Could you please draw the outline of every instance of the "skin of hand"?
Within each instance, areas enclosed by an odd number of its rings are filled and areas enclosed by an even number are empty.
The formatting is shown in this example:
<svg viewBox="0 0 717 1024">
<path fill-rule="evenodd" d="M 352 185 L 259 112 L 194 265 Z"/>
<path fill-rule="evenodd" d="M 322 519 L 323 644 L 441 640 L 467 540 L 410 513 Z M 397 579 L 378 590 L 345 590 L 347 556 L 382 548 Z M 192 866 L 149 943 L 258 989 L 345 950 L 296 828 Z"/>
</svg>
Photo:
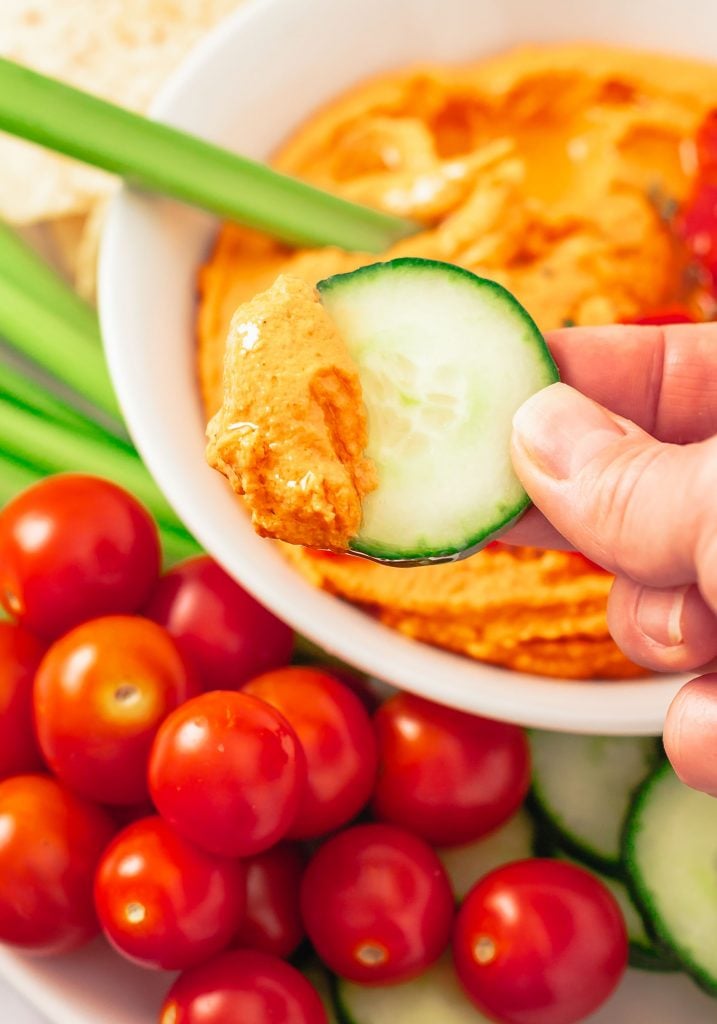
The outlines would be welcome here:
<svg viewBox="0 0 717 1024">
<path fill-rule="evenodd" d="M 573 547 L 616 575 L 608 603 L 608 627 L 619 646 L 633 661 L 658 671 L 697 671 L 717 667 L 717 323 L 659 327 L 623 326 L 569 329 L 548 334 L 547 341 L 561 373 L 561 381 L 532 396 L 518 411 L 513 423 L 512 456 L 514 467 L 535 506 L 503 540 L 544 547 Z M 717 795 L 717 672 L 691 680 L 672 702 L 665 725 L 664 745 L 678 775 L 689 785 Z"/>
</svg>

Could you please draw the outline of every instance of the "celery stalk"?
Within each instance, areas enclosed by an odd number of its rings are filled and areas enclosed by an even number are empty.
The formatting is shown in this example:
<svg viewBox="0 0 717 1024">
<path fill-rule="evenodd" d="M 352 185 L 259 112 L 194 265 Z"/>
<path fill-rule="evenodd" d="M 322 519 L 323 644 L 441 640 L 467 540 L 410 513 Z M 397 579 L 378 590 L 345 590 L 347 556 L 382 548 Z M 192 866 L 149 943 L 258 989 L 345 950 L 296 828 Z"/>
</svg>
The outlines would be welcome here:
<svg viewBox="0 0 717 1024">
<path fill-rule="evenodd" d="M 185 559 L 202 553 L 202 549 L 196 540 L 186 532 L 180 532 L 159 524 L 159 528 L 162 545 L 165 566 L 170 566 Z"/>
<path fill-rule="evenodd" d="M 75 430 L 92 432 L 99 436 L 110 437 L 99 425 L 83 416 L 71 406 L 32 380 L 15 367 L 0 359 L 0 395 L 54 422 L 61 423 Z M 118 439 L 111 437 L 113 441 Z"/>
<path fill-rule="evenodd" d="M 93 309 L 79 297 L 65 281 L 22 239 L 7 225 L 0 221 L 0 277 L 11 280 L 37 301 L 80 330 L 100 341 L 96 314 Z"/>
<path fill-rule="evenodd" d="M 349 202 L 172 127 L 145 118 L 7 60 L 0 60 L 0 129 L 120 175 L 135 184 L 193 204 L 268 233 L 290 243 L 315 246 L 336 245 L 346 249 L 379 252 L 419 229 L 410 221 Z"/>
<path fill-rule="evenodd" d="M 106 477 L 124 487 L 145 504 L 159 522 L 182 532 L 183 526 L 136 454 L 112 439 L 77 431 L 65 424 L 55 423 L 50 427 L 37 415 L 0 397 L 0 450 L 10 457 L 31 464 L 49 473 L 72 470 Z"/>
<path fill-rule="evenodd" d="M 43 475 L 40 470 L 0 455 L 0 508 L 6 504 L 20 492 L 38 481 Z"/>
<path fill-rule="evenodd" d="M 21 463 L 0 454 L 0 509 L 22 491 L 36 483 L 46 475 L 40 468 Z M 188 557 L 201 553 L 201 549 L 196 541 L 186 532 L 158 524 L 165 565 L 169 566 Z"/>
<path fill-rule="evenodd" d="M 121 418 L 119 409 L 106 366 L 101 346 L 95 343 L 91 335 L 78 329 L 11 279 L 0 275 L 0 335 L 14 348 L 69 386 L 112 417 Z"/>
</svg>

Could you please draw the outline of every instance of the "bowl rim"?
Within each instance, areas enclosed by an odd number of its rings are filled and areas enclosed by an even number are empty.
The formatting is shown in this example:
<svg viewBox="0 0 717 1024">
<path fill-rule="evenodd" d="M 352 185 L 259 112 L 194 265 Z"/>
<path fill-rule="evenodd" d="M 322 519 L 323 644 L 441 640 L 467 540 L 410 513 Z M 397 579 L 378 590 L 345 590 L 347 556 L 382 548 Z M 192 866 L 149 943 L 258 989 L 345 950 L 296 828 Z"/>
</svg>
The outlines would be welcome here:
<svg viewBox="0 0 717 1024">
<path fill-rule="evenodd" d="M 118 310 L 111 298 L 121 271 L 122 253 L 132 237 L 125 228 L 138 194 L 124 184 L 109 204 L 101 243 L 98 291 L 104 344 L 112 377 L 129 429 L 140 452 L 163 493 L 207 552 L 256 597 L 298 631 L 328 651 L 376 677 L 434 700 L 498 719 L 517 722 L 524 725 L 564 731 L 621 735 L 660 734 L 668 704 L 688 676 L 655 676 L 626 681 L 564 680 L 521 673 L 480 662 L 407 638 L 352 605 L 314 587 L 295 572 L 297 591 L 290 593 L 272 586 L 257 560 L 242 556 L 241 566 L 221 538 L 211 535 L 196 507 L 190 487 L 166 463 L 152 441 L 152 414 L 138 399 L 133 380 L 137 370 L 117 318 Z M 151 106 L 151 115 L 174 124 L 182 119 L 177 102 L 186 89 L 239 34 L 251 28 L 252 21 L 272 15 L 286 0 L 245 0 L 244 4 L 209 32 L 172 74 Z M 142 203 L 163 202 L 142 197 Z"/>
</svg>

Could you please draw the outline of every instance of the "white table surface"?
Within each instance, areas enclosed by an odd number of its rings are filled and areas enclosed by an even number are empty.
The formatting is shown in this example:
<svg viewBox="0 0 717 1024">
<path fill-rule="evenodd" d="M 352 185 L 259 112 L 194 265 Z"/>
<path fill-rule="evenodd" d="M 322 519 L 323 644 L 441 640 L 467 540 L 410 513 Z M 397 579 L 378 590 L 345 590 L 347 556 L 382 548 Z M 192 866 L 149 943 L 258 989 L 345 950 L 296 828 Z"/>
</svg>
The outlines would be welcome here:
<svg viewBox="0 0 717 1024">
<path fill-rule="evenodd" d="M 9 983 L 0 978 L 0 1020 L 9 1024 L 48 1024 L 48 1020 L 23 999 Z"/>
</svg>

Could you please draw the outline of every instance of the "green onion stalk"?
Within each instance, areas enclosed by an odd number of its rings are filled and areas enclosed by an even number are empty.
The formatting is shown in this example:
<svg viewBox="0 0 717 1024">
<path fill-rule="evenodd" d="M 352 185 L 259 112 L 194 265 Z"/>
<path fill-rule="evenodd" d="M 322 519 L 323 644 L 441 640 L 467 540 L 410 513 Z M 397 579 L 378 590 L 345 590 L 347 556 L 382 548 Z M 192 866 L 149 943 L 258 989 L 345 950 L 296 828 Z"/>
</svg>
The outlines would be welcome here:
<svg viewBox="0 0 717 1024">
<path fill-rule="evenodd" d="M 7 277 L 0 276 L 0 335 L 13 348 L 82 396 L 116 421 L 121 423 L 121 415 L 107 369 L 102 349 L 98 342 L 100 328 L 96 325 L 95 335 L 64 318 L 63 312 L 44 304 L 32 285 L 28 288 Z M 0 237 L 0 253 L 4 240 Z"/>
<path fill-rule="evenodd" d="M 73 406 L 31 376 L 31 372 L 28 366 L 21 367 L 17 362 L 14 366 L 6 360 L 0 364 L 0 397 L 12 402 L 51 421 L 62 424 L 77 431 L 112 440 L 129 447 L 128 440 L 110 434 L 97 423 L 84 416 Z"/>
<path fill-rule="evenodd" d="M 97 344 L 100 340 L 97 319 L 94 309 L 79 296 L 41 257 L 38 253 L 7 225 L 0 221 L 0 278 L 12 281 L 36 301 L 81 332 L 94 339 Z"/>
<path fill-rule="evenodd" d="M 129 182 L 183 201 L 266 232 L 288 243 L 313 246 L 336 245 L 349 250 L 380 252 L 418 230 L 417 223 L 356 204 L 163 123 L 153 121 L 6 59 L 0 59 L 0 129 L 124 177 Z"/>
</svg>

